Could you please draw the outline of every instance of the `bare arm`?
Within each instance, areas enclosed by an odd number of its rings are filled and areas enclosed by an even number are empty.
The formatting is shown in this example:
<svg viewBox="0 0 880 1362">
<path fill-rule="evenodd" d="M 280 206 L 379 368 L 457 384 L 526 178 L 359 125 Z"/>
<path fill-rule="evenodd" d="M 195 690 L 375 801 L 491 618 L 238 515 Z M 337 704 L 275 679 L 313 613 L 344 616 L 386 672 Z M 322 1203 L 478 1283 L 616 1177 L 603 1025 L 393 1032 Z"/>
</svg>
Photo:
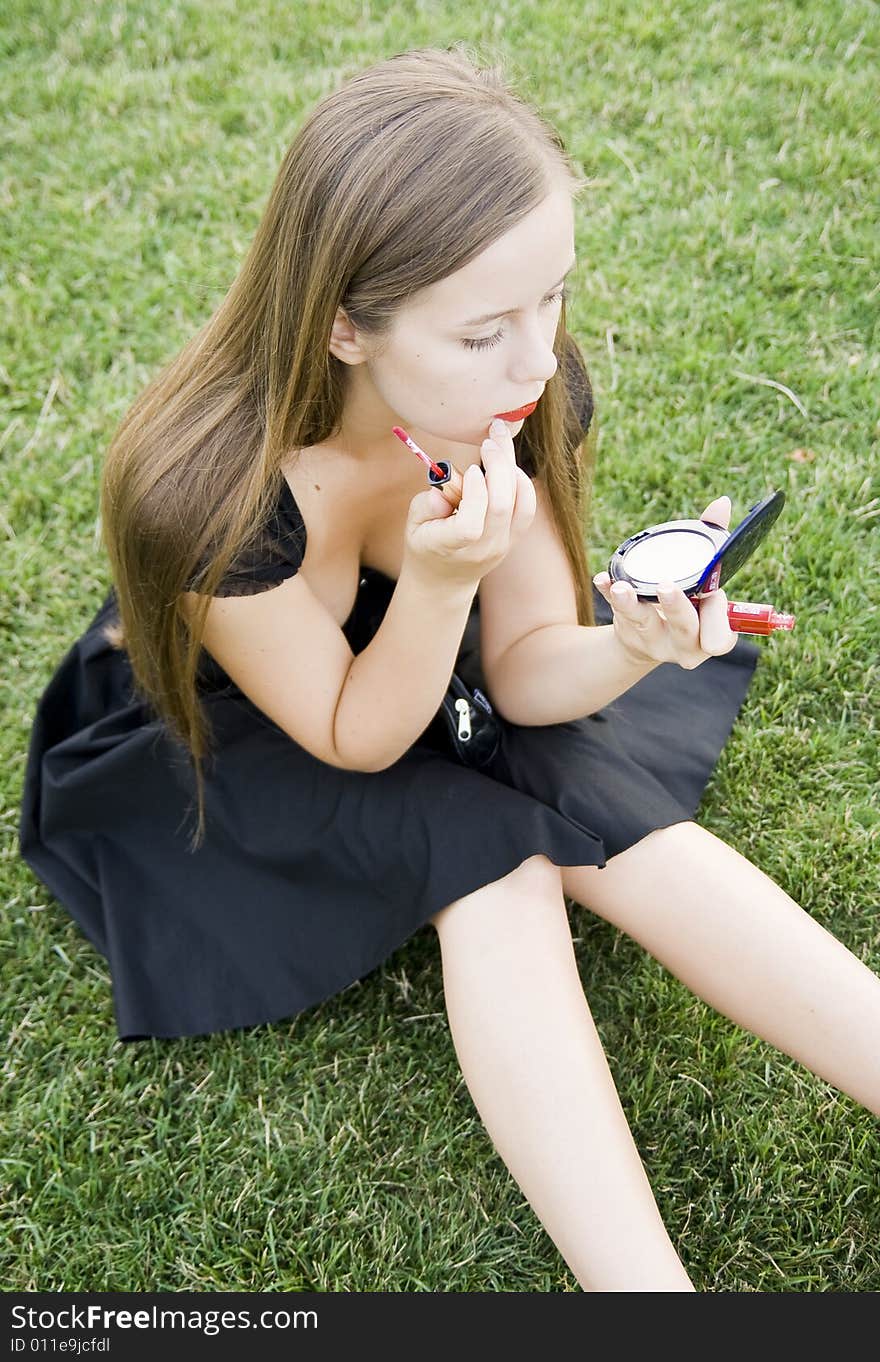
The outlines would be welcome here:
<svg viewBox="0 0 880 1362">
<path fill-rule="evenodd" d="M 346 767 L 376 772 L 393 764 L 421 734 L 437 712 L 450 681 L 477 584 L 441 590 L 405 564 L 381 624 L 371 642 L 353 660 L 344 679 L 334 717 L 334 743 Z"/>
<path fill-rule="evenodd" d="M 561 623 L 548 625 L 529 634 L 513 643 L 495 664 L 489 684 L 492 701 L 505 719 L 516 724 L 534 726 L 569 721 L 595 712 L 624 692 L 659 664 L 651 659 L 638 660 L 624 650 L 617 639 L 613 625 L 589 626 Z"/>
<path fill-rule="evenodd" d="M 446 691 L 477 584 L 442 587 L 405 566 L 378 631 L 364 650 L 354 658 L 345 634 L 300 574 L 269 591 L 251 596 L 216 598 L 209 605 L 203 644 L 247 696 L 295 741 L 321 760 L 346 769 L 377 771 L 389 765 L 414 742 L 433 717 Z"/>
<path fill-rule="evenodd" d="M 578 625 L 575 584 L 553 520 L 546 491 L 538 484 L 538 513 L 530 530 L 510 555 L 481 583 L 481 636 L 484 670 L 489 692 L 500 713 L 511 722 L 527 726 L 566 722 L 595 712 L 629 689 L 662 662 L 672 662 L 691 670 L 709 657 L 728 653 L 737 641 L 727 622 L 727 597 L 720 588 L 701 600 L 698 611 L 678 587 L 660 593 L 659 604 L 639 601 L 632 586 L 619 582 L 612 591 L 608 572 L 598 573 L 592 581 L 612 610 L 614 624 L 595 626 Z M 702 516 L 726 527 L 731 510 L 728 497 L 713 500 Z"/>
</svg>

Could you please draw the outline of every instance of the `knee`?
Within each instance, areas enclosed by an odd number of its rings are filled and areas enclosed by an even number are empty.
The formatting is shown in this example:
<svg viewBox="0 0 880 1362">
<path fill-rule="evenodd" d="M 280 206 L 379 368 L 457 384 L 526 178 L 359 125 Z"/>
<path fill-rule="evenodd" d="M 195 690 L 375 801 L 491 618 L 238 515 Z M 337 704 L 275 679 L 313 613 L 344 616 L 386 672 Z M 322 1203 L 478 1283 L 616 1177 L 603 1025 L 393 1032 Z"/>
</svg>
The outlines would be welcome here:
<svg viewBox="0 0 880 1362">
<path fill-rule="evenodd" d="M 510 919 L 511 912 L 519 916 L 527 907 L 543 912 L 558 904 L 564 908 L 561 869 L 542 853 L 526 859 L 505 876 L 445 906 L 430 918 L 429 922 L 440 935 L 450 925 L 466 917 L 472 922 L 498 917 Z"/>
<path fill-rule="evenodd" d="M 574 901 L 606 917 L 611 909 L 628 905 L 627 912 L 640 902 L 653 902 L 660 887 L 673 885 L 680 876 L 697 875 L 719 841 L 693 820 L 683 820 L 652 831 L 624 850 L 608 857 L 605 867 L 587 866 L 566 868 L 562 873 L 564 893 Z"/>
<path fill-rule="evenodd" d="M 509 885 L 514 891 L 525 890 L 529 892 L 541 891 L 553 892 L 557 887 L 561 887 L 561 869 L 545 855 L 537 854 L 526 859 L 498 883 Z"/>
<path fill-rule="evenodd" d="M 657 865 L 684 857 L 688 858 L 694 849 L 700 847 L 712 836 L 694 820 L 683 820 L 653 830 L 625 850 L 607 859 L 606 869 L 619 865 L 636 863 L 649 859 Z"/>
<path fill-rule="evenodd" d="M 709 834 L 694 820 L 684 820 L 654 830 L 629 849 L 644 848 L 661 848 L 668 849 L 674 854 L 696 845 Z"/>
</svg>

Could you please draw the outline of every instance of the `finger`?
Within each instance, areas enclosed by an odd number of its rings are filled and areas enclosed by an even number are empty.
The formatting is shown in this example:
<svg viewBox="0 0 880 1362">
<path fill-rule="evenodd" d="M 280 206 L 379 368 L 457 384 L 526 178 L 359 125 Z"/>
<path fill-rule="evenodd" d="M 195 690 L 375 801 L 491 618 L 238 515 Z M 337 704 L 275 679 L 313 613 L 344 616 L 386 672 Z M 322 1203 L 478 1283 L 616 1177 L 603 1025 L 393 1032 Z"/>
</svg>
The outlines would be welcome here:
<svg viewBox="0 0 880 1362">
<path fill-rule="evenodd" d="M 699 617 L 694 605 L 681 589 L 676 587 L 672 582 L 665 581 L 658 584 L 657 594 L 663 613 L 673 637 L 676 647 L 683 651 L 691 650 L 699 645 Z"/>
<path fill-rule="evenodd" d="M 496 469 L 505 469 L 512 489 L 515 484 L 515 473 L 518 466 L 511 436 L 506 425 L 501 423 L 504 428 L 502 433 L 492 435 L 483 441 L 481 448 L 481 457 L 484 467 L 489 470 L 490 465 L 485 456 L 488 451 L 489 459 Z M 493 419 L 492 427 L 493 431 L 497 423 Z"/>
<path fill-rule="evenodd" d="M 618 581 L 612 583 L 606 597 L 616 615 L 639 632 L 657 628 L 657 615 L 651 603 L 639 601 L 636 591 L 629 583 Z"/>
<path fill-rule="evenodd" d="M 599 593 L 608 604 L 610 604 L 610 593 L 611 579 L 609 573 L 605 572 L 600 572 L 593 576 L 593 583 Z"/>
<path fill-rule="evenodd" d="M 594 575 L 592 579 L 594 586 L 605 601 L 613 610 L 621 614 L 621 618 L 625 618 L 624 612 L 627 608 L 627 602 L 630 608 L 634 604 L 640 608 L 642 603 L 638 602 L 637 595 L 632 587 L 627 586 L 625 591 L 619 592 L 611 590 L 618 584 L 613 582 L 609 573 L 605 571 Z M 641 616 L 643 623 L 646 616 Z M 623 610 L 618 609 L 622 606 Z"/>
<path fill-rule="evenodd" d="M 516 463 L 503 451 L 495 440 L 485 440 L 481 448 L 482 459 L 486 472 L 486 479 L 489 490 L 489 512 L 496 521 L 508 520 L 513 512 L 516 498 Z"/>
<path fill-rule="evenodd" d="M 494 417 L 490 423 L 488 430 L 489 438 L 495 440 L 500 447 L 507 451 L 514 452 L 513 439 L 508 423 L 500 418 Z"/>
<path fill-rule="evenodd" d="M 412 498 L 407 517 L 407 534 L 408 538 L 419 528 L 431 522 L 454 517 L 456 512 L 440 488 L 432 487 L 422 492 L 418 493 Z"/>
<path fill-rule="evenodd" d="M 704 521 L 708 521 L 725 529 L 729 527 L 731 511 L 731 500 L 726 494 L 710 502 L 700 517 Z"/>
<path fill-rule="evenodd" d="M 489 438 L 494 441 L 505 456 L 509 467 L 513 476 L 517 467 L 516 454 L 512 435 L 509 424 L 496 416 L 490 423 L 489 430 Z"/>
<path fill-rule="evenodd" d="M 485 478 L 478 465 L 472 463 L 464 470 L 462 496 L 456 517 L 458 535 L 457 544 L 464 544 L 480 538 L 483 532 L 488 508 L 489 496 Z"/>
<path fill-rule="evenodd" d="M 439 487 L 442 493 L 456 511 L 461 500 L 463 489 L 463 475 L 456 465 L 450 462 L 449 466 L 450 472 L 449 480 Z"/>
<path fill-rule="evenodd" d="M 537 510 L 537 497 L 533 480 L 521 468 L 516 467 L 516 497 L 511 524 L 511 533 L 519 534 L 524 532 L 532 522 Z"/>
<path fill-rule="evenodd" d="M 703 597 L 699 603 L 699 635 L 700 647 L 708 654 L 717 656 L 729 652 L 737 641 L 737 636 L 730 628 L 727 613 L 727 597 L 723 589 L 718 589 Z"/>
</svg>

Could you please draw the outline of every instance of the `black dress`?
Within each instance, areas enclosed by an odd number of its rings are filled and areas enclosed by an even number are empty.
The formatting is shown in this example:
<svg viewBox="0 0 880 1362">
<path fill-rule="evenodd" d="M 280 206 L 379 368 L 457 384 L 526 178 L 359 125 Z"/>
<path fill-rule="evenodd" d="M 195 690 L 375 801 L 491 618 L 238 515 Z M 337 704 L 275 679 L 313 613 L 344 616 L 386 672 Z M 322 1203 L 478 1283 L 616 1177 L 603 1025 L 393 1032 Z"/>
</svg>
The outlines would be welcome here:
<svg viewBox="0 0 880 1362">
<path fill-rule="evenodd" d="M 116 616 L 114 589 L 60 663 L 39 702 L 29 744 L 20 827 L 20 853 L 109 964 L 118 1034 L 122 1040 L 197 1035 L 285 1019 L 337 993 L 379 966 L 441 907 L 509 873 L 528 857 L 541 853 L 559 866 L 598 865 L 658 828 L 692 818 L 751 681 L 759 650 L 740 637 L 734 650 L 691 671 L 664 663 L 596 715 L 548 726 L 524 727 L 502 721 L 502 742 L 486 771 L 464 767 L 444 745 L 440 725 L 434 723 L 393 766 L 375 773 L 342 770 L 314 757 L 257 708 L 206 653 L 200 686 L 215 740 L 214 756 L 205 766 L 206 834 L 201 849 L 190 852 L 195 786 L 187 753 L 135 696 L 127 655 L 107 642 L 101 628 Z M 287 484 L 259 552 L 244 556 L 223 583 L 223 595 L 268 589 L 295 574 L 305 552 L 305 525 Z M 364 569 L 355 606 L 343 629 L 354 654 L 362 650 L 377 628 L 396 583 L 375 570 Z M 480 668 L 478 595 L 464 633 L 455 670 L 489 694 Z M 610 622 L 612 612 L 595 592 L 596 622 Z"/>
</svg>

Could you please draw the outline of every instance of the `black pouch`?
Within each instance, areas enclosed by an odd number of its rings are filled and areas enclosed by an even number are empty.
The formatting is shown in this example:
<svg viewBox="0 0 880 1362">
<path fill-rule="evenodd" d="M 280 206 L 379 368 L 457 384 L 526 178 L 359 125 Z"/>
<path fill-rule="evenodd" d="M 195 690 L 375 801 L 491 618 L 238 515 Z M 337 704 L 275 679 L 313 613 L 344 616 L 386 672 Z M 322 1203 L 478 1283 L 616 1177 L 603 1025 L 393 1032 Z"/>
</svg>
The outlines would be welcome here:
<svg viewBox="0 0 880 1362">
<path fill-rule="evenodd" d="M 480 689 L 469 687 L 457 673 L 453 673 L 448 690 L 442 701 L 441 714 L 448 739 L 454 755 L 464 764 L 480 768 L 487 766 L 495 757 L 500 741 L 500 724 L 489 701 Z"/>
</svg>

